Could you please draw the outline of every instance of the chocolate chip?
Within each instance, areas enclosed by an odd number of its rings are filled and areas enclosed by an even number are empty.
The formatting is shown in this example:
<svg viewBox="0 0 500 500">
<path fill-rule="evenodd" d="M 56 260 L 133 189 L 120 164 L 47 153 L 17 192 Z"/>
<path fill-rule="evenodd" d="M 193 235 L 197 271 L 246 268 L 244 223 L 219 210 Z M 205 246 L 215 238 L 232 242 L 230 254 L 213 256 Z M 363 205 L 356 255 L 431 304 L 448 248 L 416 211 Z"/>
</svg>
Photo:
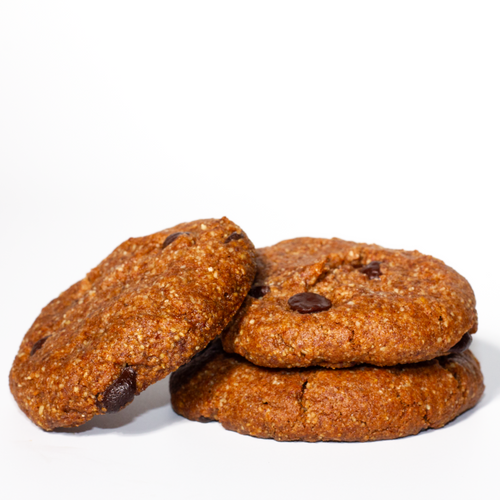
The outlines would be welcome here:
<svg viewBox="0 0 500 500">
<path fill-rule="evenodd" d="M 235 241 L 243 238 L 244 237 L 242 234 L 235 232 L 233 232 L 225 241 L 224 243 L 228 243 L 231 241 Z"/>
<path fill-rule="evenodd" d="M 33 345 L 31 350 L 30 355 L 31 356 L 38 350 L 40 349 L 49 337 L 50 336 L 47 336 L 40 339 L 36 342 Z"/>
<path fill-rule="evenodd" d="M 180 235 L 184 234 L 188 234 L 190 233 L 182 232 L 176 232 L 178 233 L 174 233 L 168 236 L 163 243 L 162 248 L 164 248 L 166 247 L 175 241 Z"/>
<path fill-rule="evenodd" d="M 251 297 L 256 298 L 256 299 L 261 298 L 265 295 L 270 292 L 270 287 L 265 285 L 261 286 L 256 286 L 252 287 L 248 293 Z"/>
<path fill-rule="evenodd" d="M 373 279 L 379 278 L 382 274 L 380 268 L 380 264 L 382 263 L 378 261 L 374 261 L 359 269 L 359 272 L 364 273 L 370 280 Z"/>
<path fill-rule="evenodd" d="M 469 348 L 472 342 L 472 335 L 468 332 L 463 335 L 463 336 L 459 342 L 453 346 L 447 351 L 450 353 L 459 353 L 463 352 Z"/>
<path fill-rule="evenodd" d="M 332 302 L 324 296 L 318 294 L 307 292 L 303 293 L 300 293 L 293 296 L 287 301 L 291 309 L 298 312 L 302 314 L 319 312 L 328 310 L 332 306 Z"/>
<path fill-rule="evenodd" d="M 136 390 L 136 373 L 132 367 L 126 367 L 115 381 L 104 391 L 101 406 L 106 409 L 108 413 L 117 412 L 125 405 L 133 400 Z"/>
</svg>

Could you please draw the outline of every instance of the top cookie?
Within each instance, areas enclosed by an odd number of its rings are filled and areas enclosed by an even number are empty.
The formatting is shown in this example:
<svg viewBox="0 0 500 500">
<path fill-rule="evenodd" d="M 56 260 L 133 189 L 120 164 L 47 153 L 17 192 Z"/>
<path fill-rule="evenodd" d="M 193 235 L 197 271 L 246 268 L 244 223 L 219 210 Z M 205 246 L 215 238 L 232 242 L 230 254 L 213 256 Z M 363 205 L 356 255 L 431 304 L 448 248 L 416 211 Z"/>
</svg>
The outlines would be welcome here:
<svg viewBox="0 0 500 500">
<path fill-rule="evenodd" d="M 282 368 L 316 366 L 335 368 L 364 363 L 385 366 L 423 361 L 448 353 L 466 334 L 477 331 L 477 318 L 474 293 L 466 280 L 442 261 L 415 251 L 389 250 L 376 245 L 359 244 L 338 239 L 299 238 L 281 242 L 273 246 L 257 250 L 258 270 L 256 280 L 243 306 L 222 336 L 224 349 L 241 355 L 257 365 Z"/>
<path fill-rule="evenodd" d="M 194 221 L 141 238 L 132 238 L 122 244 L 84 278 L 47 305 L 24 337 L 10 373 L 10 388 L 21 409 L 38 425 L 46 430 L 80 425 L 97 414 L 119 410 L 151 384 L 163 378 L 186 362 L 220 333 L 240 306 L 255 276 L 254 247 L 243 231 L 227 218 Z"/>
</svg>

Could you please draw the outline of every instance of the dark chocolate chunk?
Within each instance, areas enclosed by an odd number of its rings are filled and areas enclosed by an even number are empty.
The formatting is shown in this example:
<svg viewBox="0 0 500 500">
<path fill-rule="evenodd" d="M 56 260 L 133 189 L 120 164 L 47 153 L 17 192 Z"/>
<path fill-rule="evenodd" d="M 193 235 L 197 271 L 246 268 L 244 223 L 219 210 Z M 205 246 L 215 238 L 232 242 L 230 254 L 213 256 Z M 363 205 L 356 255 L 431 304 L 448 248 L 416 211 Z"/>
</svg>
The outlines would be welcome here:
<svg viewBox="0 0 500 500">
<path fill-rule="evenodd" d="M 318 294 L 307 292 L 303 293 L 300 293 L 293 296 L 287 301 L 291 309 L 298 312 L 302 314 L 319 312 L 328 310 L 332 306 L 332 302 L 324 296 Z"/>
<path fill-rule="evenodd" d="M 125 405 L 133 400 L 137 388 L 136 383 L 136 371 L 131 367 L 126 367 L 113 384 L 112 384 L 104 391 L 101 406 L 106 409 L 108 413 L 117 412 Z"/>
<path fill-rule="evenodd" d="M 270 287 L 265 285 L 261 286 L 253 286 L 248 293 L 251 297 L 256 298 L 261 298 L 265 295 L 270 292 Z"/>
<path fill-rule="evenodd" d="M 469 348 L 472 342 L 472 335 L 468 332 L 463 335 L 463 336 L 459 342 L 453 346 L 447 351 L 450 353 L 459 353 L 463 352 Z"/>
<path fill-rule="evenodd" d="M 30 355 L 31 356 L 38 350 L 40 349 L 49 337 L 50 336 L 47 336 L 40 339 L 34 343 L 31 350 Z"/>
<path fill-rule="evenodd" d="M 359 269 L 359 272 L 363 273 L 370 279 L 374 279 L 379 278 L 382 274 L 380 268 L 380 264 L 382 264 L 378 261 L 374 261 Z"/>
<path fill-rule="evenodd" d="M 163 243 L 162 248 L 164 248 L 166 247 L 175 241 L 180 235 L 184 234 L 188 234 L 189 233 L 181 232 L 176 232 L 178 233 L 174 233 L 168 236 Z"/>
<path fill-rule="evenodd" d="M 242 234 L 235 232 L 233 232 L 225 241 L 224 243 L 228 243 L 231 241 L 235 241 L 243 238 L 244 237 Z"/>
</svg>

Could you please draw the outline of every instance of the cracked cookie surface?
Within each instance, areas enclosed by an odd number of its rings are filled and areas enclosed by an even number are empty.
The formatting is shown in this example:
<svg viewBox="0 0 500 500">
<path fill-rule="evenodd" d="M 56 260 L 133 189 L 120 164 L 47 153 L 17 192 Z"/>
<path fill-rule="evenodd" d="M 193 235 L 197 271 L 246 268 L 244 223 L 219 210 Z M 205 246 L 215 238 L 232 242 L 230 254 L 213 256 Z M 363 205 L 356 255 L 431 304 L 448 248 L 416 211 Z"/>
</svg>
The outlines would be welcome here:
<svg viewBox="0 0 500 500">
<path fill-rule="evenodd" d="M 483 379 L 478 362 L 470 351 L 452 355 L 417 364 L 383 368 L 363 365 L 342 369 L 313 368 L 282 370 L 255 366 L 239 356 L 223 352 L 218 339 L 211 346 L 173 374 L 170 379 L 172 407 L 177 413 L 189 419 L 203 422 L 218 420 L 226 429 L 261 438 L 271 438 L 281 441 L 362 441 L 390 439 L 416 434 L 424 429 L 441 427 L 477 403 L 484 389 Z"/>
<path fill-rule="evenodd" d="M 226 218 L 194 221 L 144 237 L 130 239 L 119 246 L 81 281 L 75 284 L 46 306 L 25 336 L 13 364 L 9 377 L 11 391 L 20 407 L 34 423 L 46 430 L 81 425 L 95 415 L 119 410 L 151 384 L 163 378 L 185 363 L 220 333 L 240 306 L 250 287 L 255 274 L 254 246 L 241 229 Z"/>
<path fill-rule="evenodd" d="M 391 250 L 375 245 L 359 244 L 338 239 L 298 238 L 257 250 L 258 273 L 254 284 L 242 307 L 222 336 L 224 349 L 241 355 L 259 366 L 288 368 L 293 367 L 322 366 L 335 368 L 364 363 L 385 366 L 429 360 L 446 353 L 468 332 L 473 333 L 478 329 L 474 293 L 466 279 L 439 260 L 415 251 Z"/>
</svg>

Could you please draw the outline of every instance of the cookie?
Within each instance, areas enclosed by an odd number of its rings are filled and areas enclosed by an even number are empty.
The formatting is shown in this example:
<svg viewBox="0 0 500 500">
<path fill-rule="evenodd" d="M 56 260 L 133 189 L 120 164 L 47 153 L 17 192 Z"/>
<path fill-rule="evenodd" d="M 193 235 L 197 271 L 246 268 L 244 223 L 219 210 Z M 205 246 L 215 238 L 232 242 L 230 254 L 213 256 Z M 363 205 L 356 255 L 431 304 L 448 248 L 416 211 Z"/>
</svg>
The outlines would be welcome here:
<svg viewBox="0 0 500 500">
<path fill-rule="evenodd" d="M 44 308 L 24 338 L 10 373 L 10 388 L 18 404 L 30 419 L 45 430 L 81 425 L 96 415 L 120 410 L 141 392 L 185 363 L 220 333 L 240 306 L 250 287 L 255 275 L 254 247 L 243 231 L 227 218 L 194 221 L 141 238 L 132 238 L 122 244 L 82 280 L 72 286 Z"/>
<path fill-rule="evenodd" d="M 297 238 L 258 250 L 258 271 L 256 280 L 242 308 L 223 335 L 224 350 L 242 355 L 259 366 L 287 368 L 292 367 L 324 366 L 332 368 L 345 367 L 363 363 L 386 366 L 424 361 L 446 354 L 464 337 L 463 343 L 471 340 L 470 334 L 477 330 L 477 318 L 474 293 L 465 278 L 439 260 L 415 251 L 389 250 L 376 245 L 359 244 L 338 239 Z"/>
<path fill-rule="evenodd" d="M 484 389 L 483 379 L 478 362 L 469 350 L 421 363 L 384 368 L 365 365 L 335 370 L 320 367 L 288 370 L 257 367 L 239 356 L 224 353 L 218 339 L 210 347 L 172 375 L 170 381 L 172 406 L 177 413 L 191 420 L 205 422 L 217 419 L 226 429 L 257 437 L 275 439 L 281 441 L 364 441 L 390 439 L 416 434 L 424 429 L 441 427 L 477 403 Z"/>
</svg>

